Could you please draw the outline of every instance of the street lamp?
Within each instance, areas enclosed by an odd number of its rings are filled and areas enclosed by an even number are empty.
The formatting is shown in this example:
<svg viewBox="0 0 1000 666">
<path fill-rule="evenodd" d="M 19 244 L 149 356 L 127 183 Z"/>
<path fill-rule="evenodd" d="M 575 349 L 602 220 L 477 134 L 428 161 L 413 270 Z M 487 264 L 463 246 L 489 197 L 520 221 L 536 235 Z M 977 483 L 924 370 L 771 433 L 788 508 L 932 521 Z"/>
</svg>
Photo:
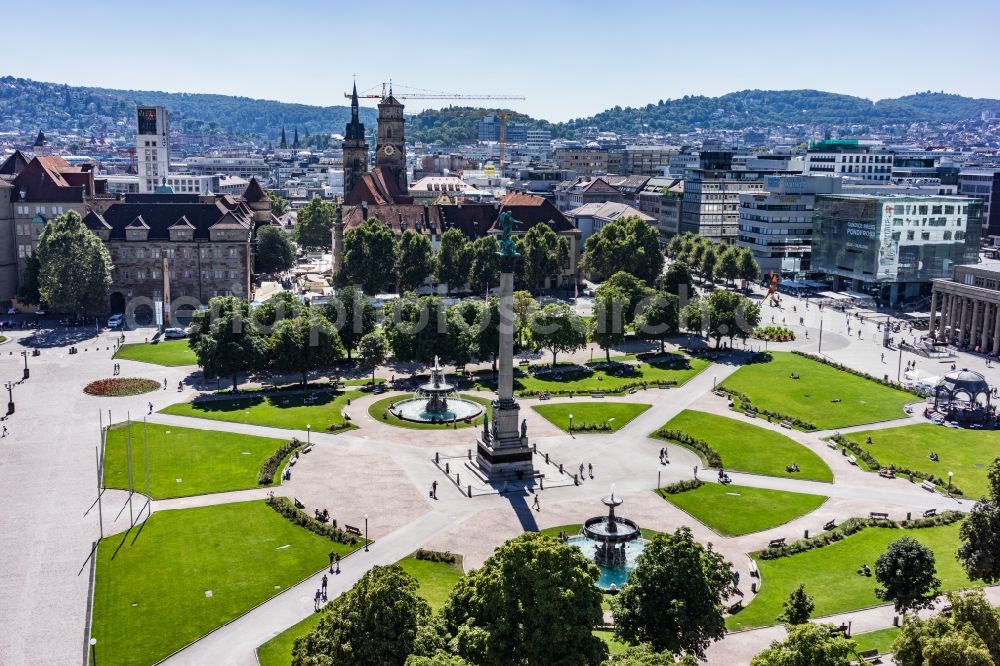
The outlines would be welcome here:
<svg viewBox="0 0 1000 666">
<path fill-rule="evenodd" d="M 365 551 L 369 553 L 368 532 L 368 515 L 367 513 L 363 516 L 365 524 Z"/>
<path fill-rule="evenodd" d="M 949 496 L 951 495 L 952 489 L 952 479 L 954 474 L 953 471 L 949 471 L 948 474 L 949 481 L 948 488 Z"/>
<path fill-rule="evenodd" d="M 20 352 L 24 360 L 23 379 L 27 380 L 30 376 L 30 372 L 28 366 L 28 353 L 26 349 Z"/>
<path fill-rule="evenodd" d="M 571 412 L 568 416 L 569 420 L 569 429 L 571 433 L 573 429 L 573 415 Z"/>
<path fill-rule="evenodd" d="M 12 394 L 13 382 L 6 382 L 5 387 L 8 391 L 9 396 L 8 401 L 7 410 L 7 414 L 13 414 L 15 410 L 15 406 L 12 398 Z"/>
<path fill-rule="evenodd" d="M 609 428 L 613 429 L 613 427 L 612 423 L 615 419 L 615 417 L 612 417 L 606 420 L 609 426 Z"/>
<path fill-rule="evenodd" d="M 91 656 L 91 665 L 96 666 L 96 649 L 97 639 L 92 637 L 89 641 Z"/>
<path fill-rule="evenodd" d="M 306 429 L 307 427 L 307 447 L 312 445 L 311 444 L 311 425 L 307 423 Z"/>
</svg>

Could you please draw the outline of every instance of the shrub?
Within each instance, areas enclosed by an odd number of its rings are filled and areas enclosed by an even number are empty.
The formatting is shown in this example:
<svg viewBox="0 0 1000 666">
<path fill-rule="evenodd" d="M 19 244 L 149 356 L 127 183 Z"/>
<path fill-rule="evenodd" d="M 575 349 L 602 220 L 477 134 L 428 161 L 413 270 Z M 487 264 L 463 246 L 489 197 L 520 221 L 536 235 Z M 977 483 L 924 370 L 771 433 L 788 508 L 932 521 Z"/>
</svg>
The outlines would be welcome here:
<svg viewBox="0 0 1000 666">
<path fill-rule="evenodd" d="M 922 517 L 908 521 L 898 521 L 855 517 L 846 520 L 832 529 L 816 536 L 798 540 L 784 546 L 761 550 L 757 554 L 761 559 L 768 560 L 788 556 L 829 545 L 869 527 L 881 527 L 911 529 L 917 529 L 950 524 L 963 519 L 964 515 L 956 511 L 945 511 L 939 514 L 926 518 Z"/>
<path fill-rule="evenodd" d="M 312 532 L 336 542 L 355 546 L 358 542 L 358 538 L 339 529 L 332 524 L 325 523 L 315 519 L 293 505 L 287 497 L 275 497 L 272 493 L 265 501 L 269 506 L 289 521 Z"/>
<path fill-rule="evenodd" d="M 136 395 L 153 391 L 162 387 L 159 381 L 141 378 L 135 378 L 115 377 L 96 380 L 86 385 L 83 390 L 86 394 L 105 397 L 114 397 Z"/>
<path fill-rule="evenodd" d="M 687 479 L 660 488 L 657 492 L 661 495 L 668 495 L 676 494 L 696 489 L 704 485 L 704 482 L 698 479 Z"/>
<path fill-rule="evenodd" d="M 698 439 L 683 431 L 665 428 L 661 428 L 653 434 L 655 437 L 672 441 L 694 450 L 700 454 L 708 467 L 722 468 L 723 464 L 720 454 L 705 441 Z"/>
<path fill-rule="evenodd" d="M 793 331 L 787 328 L 780 326 L 767 326 L 754 328 L 750 336 L 756 339 L 777 342 L 795 341 L 795 335 Z"/>
<path fill-rule="evenodd" d="M 437 563 L 456 564 L 459 559 L 457 555 L 450 552 L 442 552 L 420 548 L 414 552 L 413 557 L 418 560 L 423 560 Z"/>
<path fill-rule="evenodd" d="M 258 485 L 269 485 L 273 483 L 273 479 L 278 467 L 283 460 L 294 451 L 300 448 L 303 443 L 295 437 L 289 442 L 283 444 L 279 449 L 272 453 L 262 466 L 258 479 Z"/>
</svg>

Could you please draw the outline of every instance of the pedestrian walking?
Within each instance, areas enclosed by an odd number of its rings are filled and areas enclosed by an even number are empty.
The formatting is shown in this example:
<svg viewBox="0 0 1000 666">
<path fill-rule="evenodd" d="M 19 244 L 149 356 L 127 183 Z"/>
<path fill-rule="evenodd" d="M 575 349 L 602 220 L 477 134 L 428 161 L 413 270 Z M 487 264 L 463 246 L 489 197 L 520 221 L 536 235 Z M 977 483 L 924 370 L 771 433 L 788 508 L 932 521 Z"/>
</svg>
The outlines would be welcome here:
<svg viewBox="0 0 1000 666">
<path fill-rule="evenodd" d="M 340 575 L 340 563 L 341 557 L 339 553 L 335 556 L 336 569 L 335 573 Z"/>
<path fill-rule="evenodd" d="M 6 426 L 4 424 L 2 431 L 2 435 L 0 435 L 1 436 L 5 438 L 7 435 L 8 434 L 8 430 Z"/>
<path fill-rule="evenodd" d="M 335 553 L 336 552 L 332 551 L 329 554 L 329 571 L 331 574 L 334 573 L 334 561 Z"/>
<path fill-rule="evenodd" d="M 593 471 L 593 467 L 591 463 L 588 463 L 588 474 L 590 479 L 594 479 Z"/>
<path fill-rule="evenodd" d="M 579 469 L 579 476 L 581 480 L 584 478 L 584 464 L 580 462 Z"/>
<path fill-rule="evenodd" d="M 538 494 L 536 493 L 534 497 L 533 505 L 533 509 L 537 511 L 540 511 L 539 498 Z"/>
<path fill-rule="evenodd" d="M 696 464 L 694 467 L 694 478 L 697 479 L 698 466 Z"/>
<path fill-rule="evenodd" d="M 433 480 L 431 486 L 431 497 L 436 500 L 437 498 L 436 494 L 437 486 L 438 485 L 436 480 Z"/>
<path fill-rule="evenodd" d="M 167 378 L 164 378 L 163 383 L 163 390 L 167 390 Z"/>
<path fill-rule="evenodd" d="M 322 578 L 321 586 L 323 599 L 326 600 L 327 596 L 328 578 L 325 573 Z"/>
<path fill-rule="evenodd" d="M 148 403 L 149 414 L 152 414 L 153 410 L 153 403 L 151 402 Z"/>
<path fill-rule="evenodd" d="M 885 355 L 883 352 L 881 355 L 881 362 L 884 363 L 885 361 Z"/>
<path fill-rule="evenodd" d="M 321 590 L 318 588 L 315 593 L 314 598 L 314 611 L 317 612 L 321 609 L 320 608 Z"/>
</svg>

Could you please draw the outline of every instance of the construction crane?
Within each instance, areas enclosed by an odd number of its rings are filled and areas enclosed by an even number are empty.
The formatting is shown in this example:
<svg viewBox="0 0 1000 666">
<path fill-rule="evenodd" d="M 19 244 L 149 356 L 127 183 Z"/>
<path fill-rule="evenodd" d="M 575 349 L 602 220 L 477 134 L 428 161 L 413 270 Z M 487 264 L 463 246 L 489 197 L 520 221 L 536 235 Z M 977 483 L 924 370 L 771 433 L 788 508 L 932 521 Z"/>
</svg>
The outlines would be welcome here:
<svg viewBox="0 0 1000 666">
<path fill-rule="evenodd" d="M 370 88 L 362 93 L 358 93 L 358 98 L 367 99 L 384 99 L 390 95 L 400 100 L 409 99 L 442 99 L 465 100 L 524 100 L 525 96 L 515 95 L 464 94 L 454 94 L 437 91 L 409 88 L 415 91 L 411 93 L 405 92 L 399 95 L 394 95 L 392 81 L 381 83 L 381 94 L 369 92 L 375 87 Z M 501 111 L 493 113 L 500 119 L 499 136 L 499 169 L 502 177 L 506 138 L 506 124 L 509 117 L 530 117 L 525 114 L 509 111 Z M 468 115 L 476 112 L 463 110 L 438 110 L 434 112 L 444 115 Z M 344 92 L 345 98 L 351 98 L 353 93 Z"/>
</svg>

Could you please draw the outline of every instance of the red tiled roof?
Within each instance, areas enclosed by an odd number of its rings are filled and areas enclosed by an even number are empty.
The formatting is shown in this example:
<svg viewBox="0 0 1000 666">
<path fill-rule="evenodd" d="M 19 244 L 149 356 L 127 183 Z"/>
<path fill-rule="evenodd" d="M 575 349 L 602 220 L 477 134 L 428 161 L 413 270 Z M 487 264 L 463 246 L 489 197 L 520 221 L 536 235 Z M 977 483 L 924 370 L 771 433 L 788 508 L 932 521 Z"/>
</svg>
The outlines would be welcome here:
<svg viewBox="0 0 1000 666">
<path fill-rule="evenodd" d="M 381 167 L 376 167 L 371 171 L 362 175 L 356 186 L 345 196 L 344 203 L 348 205 L 359 205 L 366 202 L 370 205 L 403 204 L 413 204 L 413 197 L 402 194 L 394 178 Z"/>
<path fill-rule="evenodd" d="M 83 198 L 82 190 L 88 196 L 92 196 L 95 191 L 94 175 L 90 165 L 72 167 L 63 158 L 56 156 L 43 156 L 32 159 L 12 181 L 18 189 L 15 195 L 20 198 L 20 192 L 25 192 L 25 201 L 50 202 L 66 202 L 79 201 Z"/>
</svg>

